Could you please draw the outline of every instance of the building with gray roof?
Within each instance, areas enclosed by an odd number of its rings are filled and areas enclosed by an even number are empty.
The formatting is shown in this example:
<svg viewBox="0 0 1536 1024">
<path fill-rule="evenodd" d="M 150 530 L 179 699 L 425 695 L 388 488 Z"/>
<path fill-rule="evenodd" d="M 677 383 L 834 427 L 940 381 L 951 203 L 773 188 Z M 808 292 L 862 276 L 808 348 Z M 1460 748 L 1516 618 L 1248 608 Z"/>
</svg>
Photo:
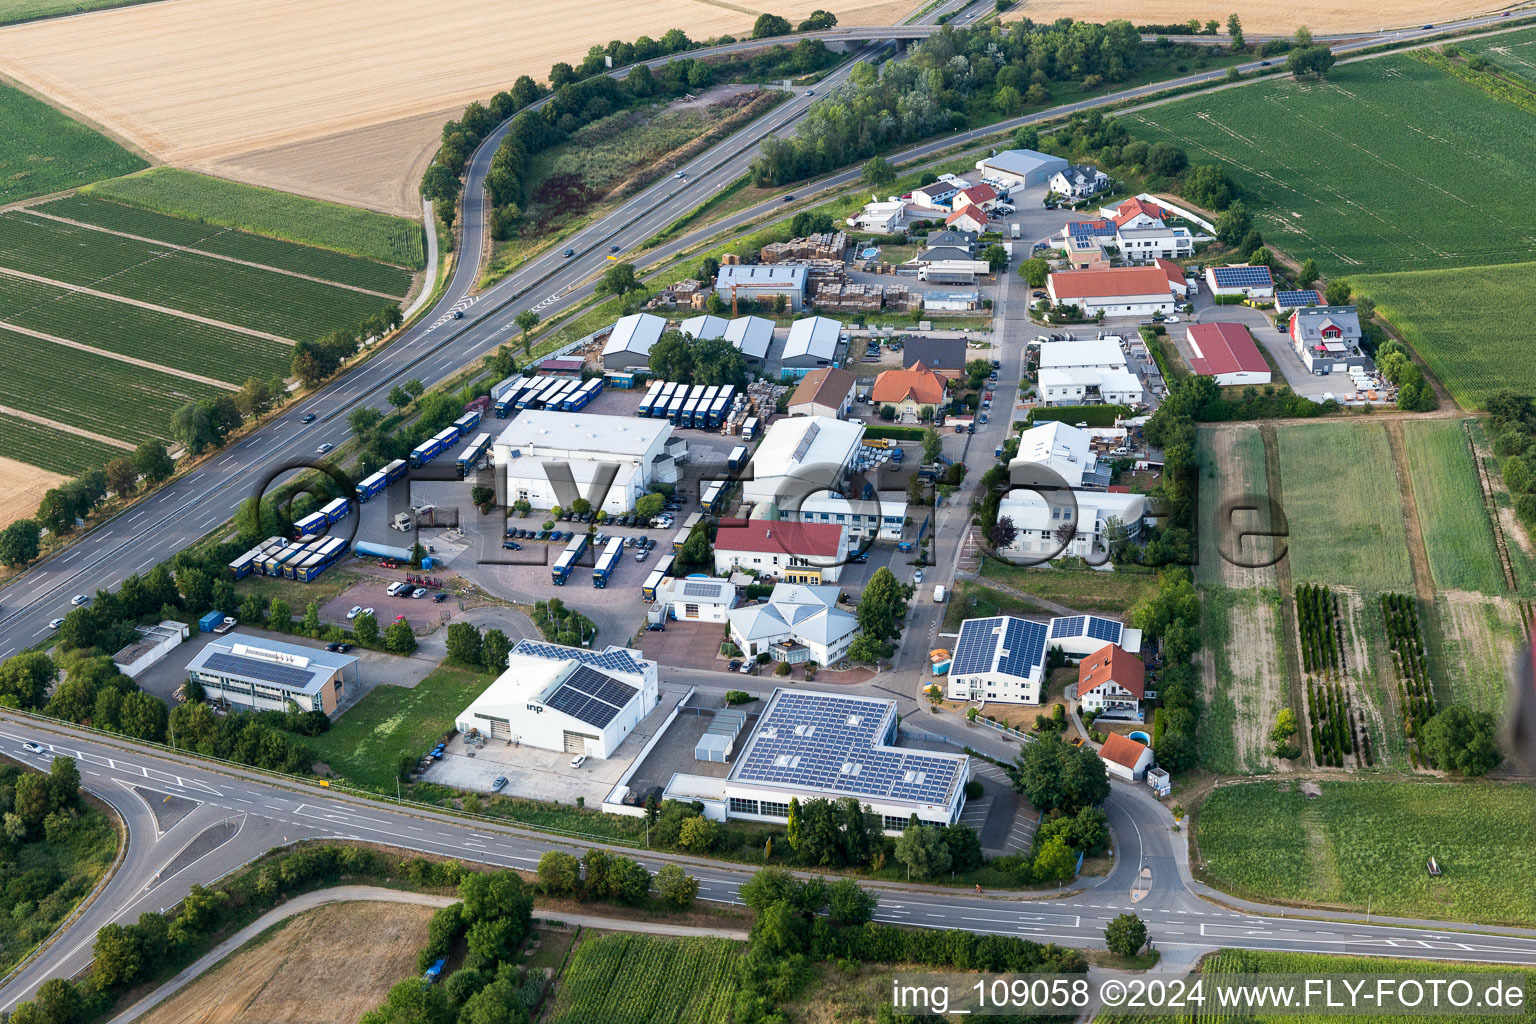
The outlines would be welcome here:
<svg viewBox="0 0 1536 1024">
<path fill-rule="evenodd" d="M 220 637 L 207 644 L 187 666 L 188 679 L 201 685 L 208 701 L 221 701 L 240 709 L 284 711 L 290 710 L 334 712 L 349 686 L 358 684 L 358 657 L 236 632 Z"/>
</svg>

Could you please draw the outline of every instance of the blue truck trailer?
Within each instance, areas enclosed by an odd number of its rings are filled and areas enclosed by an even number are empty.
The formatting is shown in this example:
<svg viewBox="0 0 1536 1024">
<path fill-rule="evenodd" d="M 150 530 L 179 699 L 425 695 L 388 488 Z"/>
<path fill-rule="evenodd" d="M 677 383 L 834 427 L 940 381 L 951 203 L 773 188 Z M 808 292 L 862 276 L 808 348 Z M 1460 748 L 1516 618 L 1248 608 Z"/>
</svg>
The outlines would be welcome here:
<svg viewBox="0 0 1536 1024">
<path fill-rule="evenodd" d="M 456 470 L 459 477 L 464 478 L 474 468 L 490 449 L 492 440 L 490 433 L 481 433 L 474 437 L 460 453 L 456 460 Z"/>
<path fill-rule="evenodd" d="M 582 533 L 574 536 L 552 566 L 552 581 L 555 585 L 562 586 L 566 583 L 571 572 L 576 566 L 587 548 L 589 539 L 587 534 Z"/>
<path fill-rule="evenodd" d="M 602 554 L 598 559 L 593 572 L 593 587 L 598 588 L 605 588 L 613 572 L 618 566 L 622 558 L 624 550 L 624 539 L 620 537 L 614 537 L 609 539 Z"/>
</svg>

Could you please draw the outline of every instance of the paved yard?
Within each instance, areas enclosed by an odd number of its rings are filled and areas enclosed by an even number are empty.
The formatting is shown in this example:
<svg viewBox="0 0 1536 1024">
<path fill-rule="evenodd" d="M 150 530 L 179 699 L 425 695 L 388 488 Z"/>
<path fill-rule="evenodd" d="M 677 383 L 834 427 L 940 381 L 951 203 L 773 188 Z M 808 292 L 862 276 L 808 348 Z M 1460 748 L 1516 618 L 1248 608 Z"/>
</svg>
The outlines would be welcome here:
<svg viewBox="0 0 1536 1024">
<path fill-rule="evenodd" d="M 734 755 L 739 754 L 752 730 L 756 727 L 763 704 L 759 702 L 742 705 L 737 709 L 748 713 L 746 724 L 738 737 L 732 756 L 725 763 L 698 761 L 693 757 L 696 742 L 713 720 L 712 710 L 724 704 L 723 700 L 711 700 L 705 695 L 696 694 L 690 710 L 683 711 L 632 775 L 629 785 L 630 793 L 643 794 L 653 787 L 665 787 L 673 774 L 680 773 L 724 779 L 734 765 Z"/>
<path fill-rule="evenodd" d="M 719 650 L 725 636 L 725 625 L 721 623 L 677 621 L 667 621 L 665 631 L 646 631 L 642 634 L 639 646 L 647 658 L 657 661 L 660 665 L 716 671 L 727 671 L 729 660 L 719 656 Z"/>
</svg>

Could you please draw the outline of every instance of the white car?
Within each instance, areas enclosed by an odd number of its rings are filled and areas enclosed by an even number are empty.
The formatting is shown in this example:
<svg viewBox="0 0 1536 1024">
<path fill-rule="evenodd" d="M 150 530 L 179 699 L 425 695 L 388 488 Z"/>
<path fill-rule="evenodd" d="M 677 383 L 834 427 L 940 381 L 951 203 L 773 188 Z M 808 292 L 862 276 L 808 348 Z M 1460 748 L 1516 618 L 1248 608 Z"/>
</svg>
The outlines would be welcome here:
<svg viewBox="0 0 1536 1024">
<path fill-rule="evenodd" d="M 674 176 L 675 179 L 682 180 L 686 180 L 686 174 L 682 171 L 678 171 Z"/>
<path fill-rule="evenodd" d="M 571 760 L 570 765 L 573 769 L 582 767 L 586 762 L 588 758 L 586 754 L 579 754 Z"/>
<path fill-rule="evenodd" d="M 317 447 L 316 454 L 323 455 L 333 450 L 335 444 L 329 443 L 324 443 Z"/>
<path fill-rule="evenodd" d="M 50 629 L 57 630 L 64 624 L 64 618 L 54 618 L 48 623 Z"/>
<path fill-rule="evenodd" d="M 403 590 L 408 589 L 408 585 L 401 582 L 393 582 L 386 589 L 386 596 L 396 596 Z"/>
<path fill-rule="evenodd" d="M 346 614 L 346 618 L 349 620 L 355 619 L 362 611 L 362 606 L 353 606 Z"/>
<path fill-rule="evenodd" d="M 415 599 L 424 598 L 428 592 L 426 588 L 420 587 L 416 587 L 410 596 Z"/>
<path fill-rule="evenodd" d="M 77 594 L 71 599 L 71 603 L 75 606 L 82 606 L 90 600 L 89 596 L 85 594 Z"/>
<path fill-rule="evenodd" d="M 920 584 L 923 582 L 923 570 L 920 568 L 914 572 L 914 584 Z"/>
<path fill-rule="evenodd" d="M 41 754 L 45 753 L 45 748 L 41 745 L 34 742 L 28 741 L 23 743 L 23 749 L 34 754 Z"/>
<path fill-rule="evenodd" d="M 1164 317 L 1163 323 L 1168 324 L 1176 324 L 1180 322 L 1180 317 L 1173 315 Z"/>
<path fill-rule="evenodd" d="M 371 607 L 364 607 L 361 614 L 367 615 L 371 617 L 375 616 L 375 610 Z"/>
</svg>

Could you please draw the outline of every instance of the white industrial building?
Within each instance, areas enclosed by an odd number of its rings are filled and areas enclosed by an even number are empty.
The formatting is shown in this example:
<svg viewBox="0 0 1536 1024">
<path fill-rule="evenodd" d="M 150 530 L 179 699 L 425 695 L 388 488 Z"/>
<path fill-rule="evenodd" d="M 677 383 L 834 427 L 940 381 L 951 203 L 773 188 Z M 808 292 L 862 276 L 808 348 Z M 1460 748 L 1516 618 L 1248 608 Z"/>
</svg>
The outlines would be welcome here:
<svg viewBox="0 0 1536 1024">
<path fill-rule="evenodd" d="M 837 494 L 823 491 L 803 498 L 794 506 L 777 508 L 783 520 L 793 522 L 837 524 L 846 528 L 850 542 L 857 542 L 867 538 L 900 540 L 905 522 L 907 505 L 902 492 L 889 492 L 876 498 L 850 500 Z"/>
<path fill-rule="evenodd" d="M 642 658 L 636 650 L 615 647 L 599 652 L 523 639 L 508 655 L 508 668 L 457 717 L 455 727 L 464 734 L 474 730 L 490 739 L 600 758 L 609 757 L 660 700 L 656 664 Z"/>
<path fill-rule="evenodd" d="M 737 300 L 770 301 L 779 296 L 784 296 L 788 311 L 797 312 L 804 306 L 808 268 L 801 264 L 777 264 L 755 265 L 731 264 L 719 267 L 715 284 L 717 294 L 727 303 Z"/>
<path fill-rule="evenodd" d="M 1120 337 L 1110 337 L 1065 341 L 1048 341 L 1041 344 L 1038 364 L 1041 369 L 1089 369 L 1126 370 L 1127 364 Z"/>
<path fill-rule="evenodd" d="M 774 322 L 766 318 L 754 316 L 745 316 L 732 319 L 728 324 L 722 336 L 739 350 L 749 365 L 760 368 L 767 358 L 774 335 Z"/>
<path fill-rule="evenodd" d="M 742 482 L 743 500 L 749 502 L 772 502 L 781 499 L 781 493 L 796 497 L 839 488 L 856 458 L 864 433 L 863 425 L 823 416 L 798 416 L 779 419 L 769 427 L 751 460 L 751 471 Z"/>
<path fill-rule="evenodd" d="M 1043 405 L 1050 407 L 1068 405 L 1115 404 L 1132 406 L 1141 404 L 1144 398 L 1144 390 L 1138 378 L 1131 372 L 1091 369 L 1041 369 L 1038 374 L 1037 381 L 1039 396 Z"/>
<path fill-rule="evenodd" d="M 604 369 L 620 370 L 648 366 L 650 349 L 661 336 L 666 327 L 666 321 L 662 317 L 645 313 L 636 313 L 622 317 L 614 324 L 602 353 Z"/>
<path fill-rule="evenodd" d="M 672 425 L 665 419 L 635 418 L 540 410 L 525 410 L 512 419 L 493 444 L 494 459 L 505 505 L 527 500 L 536 509 L 566 507 L 579 496 L 587 498 L 595 507 L 616 515 L 629 511 L 653 483 L 675 483 L 678 475 L 676 446 L 672 446 Z"/>
<path fill-rule="evenodd" d="M 1009 553 L 1030 556 L 1094 556 L 1101 560 L 1108 549 L 1104 533 L 1111 520 L 1117 520 L 1124 526 L 1129 541 L 1136 542 L 1141 534 L 1142 520 L 1146 513 L 1146 498 L 1139 494 L 1093 491 L 1056 492 L 1045 494 L 1019 487 L 1010 491 L 999 504 L 998 517 L 1010 519 L 1018 531 L 1014 543 L 1006 549 Z M 1076 530 L 1070 541 L 1063 546 L 1056 532 L 1075 521 Z M 1076 516 L 1072 513 L 1075 500 Z"/>
<path fill-rule="evenodd" d="M 680 331 L 696 340 L 717 339 L 725 336 L 729 323 L 726 319 L 710 314 L 703 314 L 683 320 L 679 327 Z"/>
<path fill-rule="evenodd" d="M 773 660 L 793 664 L 812 662 L 824 666 L 838 664 L 846 658 L 848 648 L 858 628 L 856 615 L 838 606 L 840 590 L 837 586 L 778 583 L 766 603 L 746 605 L 729 613 L 731 641 L 750 659 L 767 652 Z"/>
<path fill-rule="evenodd" d="M 335 712 L 348 687 L 358 682 L 358 657 L 240 633 L 232 633 L 209 642 L 186 667 L 189 679 L 200 684 L 209 702 L 223 702 L 240 709 L 283 711 L 289 710 Z"/>
<path fill-rule="evenodd" d="M 674 620 L 726 623 L 737 598 L 736 586 L 727 579 L 692 577 L 667 579 L 659 591 L 653 610 L 659 606 Z"/>
<path fill-rule="evenodd" d="M 1041 687 L 1047 655 L 1051 648 L 1059 648 L 1070 658 L 1079 659 L 1115 644 L 1132 654 L 1140 650 L 1141 632 L 1117 621 L 1097 616 L 1082 615 L 1057 617 L 1045 623 L 1007 615 L 965 620 L 953 650 L 946 695 L 953 700 L 1026 704 L 1041 704 Z"/>
<path fill-rule="evenodd" d="M 825 317 L 816 316 L 797 320 L 791 325 L 780 362 L 786 374 L 802 376 L 811 369 L 833 365 L 836 359 L 842 328 L 841 322 Z"/>
<path fill-rule="evenodd" d="M 1004 188 L 1046 186 L 1054 175 L 1069 168 L 1068 160 L 1027 149 L 1008 149 L 977 161 L 976 169 L 981 172 L 985 181 L 1000 183 Z"/>
<path fill-rule="evenodd" d="M 1108 467 L 1101 468 L 1092 445 L 1092 435 L 1086 430 L 1058 421 L 1047 421 L 1022 432 L 1017 457 L 1009 464 L 1034 464 L 1044 466 L 1060 477 L 1066 485 L 1074 488 L 1107 486 L 1110 479 Z"/>
<path fill-rule="evenodd" d="M 186 624 L 175 620 L 166 620 L 154 625 L 143 625 L 135 627 L 138 638 L 113 655 L 113 662 L 122 674 L 130 678 L 135 678 L 153 665 L 162 660 L 169 652 L 188 638 L 190 631 Z"/>
</svg>

